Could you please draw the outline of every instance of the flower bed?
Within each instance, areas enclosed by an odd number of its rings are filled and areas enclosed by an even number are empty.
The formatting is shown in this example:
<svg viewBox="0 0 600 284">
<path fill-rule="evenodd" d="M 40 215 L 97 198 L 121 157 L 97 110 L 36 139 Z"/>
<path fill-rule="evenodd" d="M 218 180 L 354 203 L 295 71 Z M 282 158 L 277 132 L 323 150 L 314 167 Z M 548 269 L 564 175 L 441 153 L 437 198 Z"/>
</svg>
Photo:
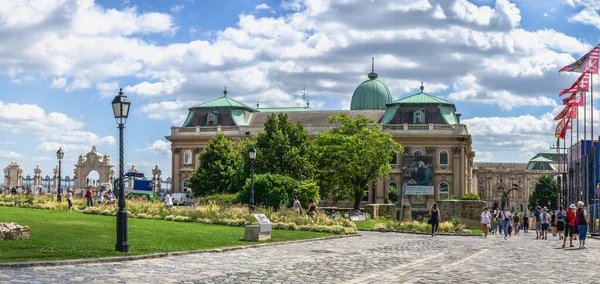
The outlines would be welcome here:
<svg viewBox="0 0 600 284">
<path fill-rule="evenodd" d="M 372 230 L 379 231 L 391 231 L 408 232 L 431 233 L 431 225 L 424 222 L 415 221 L 405 222 L 399 222 L 390 220 L 384 223 L 379 223 L 375 224 Z M 466 228 L 464 224 L 454 224 L 450 222 L 443 222 L 439 224 L 437 232 L 443 234 L 472 234 L 472 232 Z"/>
<path fill-rule="evenodd" d="M 130 218 L 150 219 L 183 222 L 195 222 L 209 224 L 216 224 L 232 226 L 243 226 L 257 223 L 254 217 L 248 213 L 248 208 L 244 206 L 221 206 L 214 204 L 167 208 L 164 203 L 135 200 L 128 200 L 126 210 Z M 273 229 L 300 230 L 339 234 L 354 234 L 358 232 L 355 224 L 349 220 L 342 218 L 332 219 L 323 214 L 315 218 L 307 218 L 303 216 L 296 216 L 285 208 L 279 211 L 274 211 L 270 208 L 256 207 L 256 213 L 264 213 L 273 224 Z M 0 206 L 11 206 L 55 210 L 66 210 L 67 206 L 66 198 L 60 203 L 55 201 L 55 196 L 50 196 L 0 195 Z M 74 209 L 82 210 L 85 214 L 108 215 L 115 215 L 119 207 L 112 205 L 104 206 L 86 207 L 84 199 L 73 198 Z"/>
</svg>

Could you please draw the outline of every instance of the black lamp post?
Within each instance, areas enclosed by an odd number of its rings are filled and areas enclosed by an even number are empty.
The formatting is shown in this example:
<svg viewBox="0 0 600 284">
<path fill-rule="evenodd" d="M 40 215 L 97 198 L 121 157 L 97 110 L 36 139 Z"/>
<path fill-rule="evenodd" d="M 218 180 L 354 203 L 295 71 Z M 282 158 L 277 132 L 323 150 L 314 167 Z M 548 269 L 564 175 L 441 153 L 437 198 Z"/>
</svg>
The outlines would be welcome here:
<svg viewBox="0 0 600 284">
<path fill-rule="evenodd" d="M 511 192 L 519 189 L 517 184 L 512 184 L 513 188 L 509 189 L 508 191 L 504 190 L 502 197 L 502 206 L 501 210 L 503 210 L 505 206 L 507 207 L 509 206 L 508 202 L 509 203 L 508 197 L 510 193 Z"/>
<path fill-rule="evenodd" d="M 249 207 L 250 213 L 253 213 L 254 211 L 254 166 L 256 155 L 256 150 L 253 145 L 253 147 L 249 150 L 249 156 L 251 168 L 251 183 L 250 196 Z"/>
<path fill-rule="evenodd" d="M 57 152 L 57 158 L 59 162 L 58 179 L 57 199 L 58 202 L 61 202 L 62 195 L 61 184 L 61 160 L 63 159 L 64 155 L 64 153 L 60 147 L 59 150 Z"/>
<path fill-rule="evenodd" d="M 124 181 L 123 182 L 124 171 L 124 142 L 123 133 L 124 125 L 128 117 L 130 107 L 130 103 L 127 97 L 123 93 L 121 88 L 118 95 L 112 100 L 112 105 L 114 116 L 118 124 L 119 132 L 119 183 L 118 187 L 119 192 L 118 203 L 119 208 L 116 216 L 117 226 L 117 241 L 115 247 L 116 251 L 127 252 L 129 251 L 127 226 L 127 213 L 125 210 Z"/>
</svg>

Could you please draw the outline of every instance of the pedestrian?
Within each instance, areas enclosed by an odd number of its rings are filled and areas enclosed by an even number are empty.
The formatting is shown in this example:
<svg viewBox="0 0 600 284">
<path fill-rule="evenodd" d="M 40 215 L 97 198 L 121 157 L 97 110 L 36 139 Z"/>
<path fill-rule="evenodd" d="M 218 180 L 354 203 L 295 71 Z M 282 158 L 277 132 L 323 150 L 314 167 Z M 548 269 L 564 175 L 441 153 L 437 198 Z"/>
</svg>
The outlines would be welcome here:
<svg viewBox="0 0 600 284">
<path fill-rule="evenodd" d="M 431 232 L 432 237 L 435 237 L 436 235 L 440 220 L 442 219 L 440 217 L 441 215 L 436 202 L 434 202 L 432 207 L 429 213 L 430 216 L 429 223 L 432 227 L 432 234 Z"/>
<path fill-rule="evenodd" d="M 508 206 L 506 206 L 505 205 L 504 210 L 502 213 L 502 229 L 504 233 L 504 239 L 507 240 L 507 236 L 509 235 L 510 231 L 511 216 L 511 212 L 508 210 Z"/>
<path fill-rule="evenodd" d="M 515 211 L 513 218 L 513 223 L 514 231 L 515 235 L 519 233 L 519 229 L 520 223 L 519 224 L 520 219 L 517 213 Z"/>
<path fill-rule="evenodd" d="M 570 247 L 574 247 L 573 242 L 573 241 L 575 222 L 576 215 L 574 211 L 577 207 L 573 204 L 571 204 L 568 209 L 565 216 L 565 228 L 563 242 L 562 248 L 565 248 L 566 241 L 568 236 L 570 242 Z"/>
<path fill-rule="evenodd" d="M 88 189 L 85 196 L 87 200 L 87 207 L 93 207 L 94 203 L 93 202 L 93 193 L 92 186 L 88 186 Z"/>
<path fill-rule="evenodd" d="M 165 205 L 167 208 L 171 208 L 173 207 L 173 203 L 170 193 L 170 191 L 167 191 L 165 195 L 165 197 L 164 202 L 165 200 Z"/>
<path fill-rule="evenodd" d="M 587 234 L 589 221 L 587 212 L 584 208 L 584 202 L 580 201 L 577 203 L 576 224 L 578 229 L 579 235 L 579 249 L 583 249 L 587 247 L 585 247 L 585 242 Z"/>
<path fill-rule="evenodd" d="M 491 214 L 491 227 L 490 234 L 495 234 L 498 225 L 497 224 L 496 215 L 492 213 Z"/>
<path fill-rule="evenodd" d="M 301 204 L 299 200 L 298 201 L 298 196 L 294 195 L 293 198 L 293 202 L 291 210 L 295 215 L 299 215 L 303 212 Z"/>
<path fill-rule="evenodd" d="M 529 219 L 526 214 L 525 216 L 524 214 L 523 221 L 523 229 L 525 234 L 528 233 L 529 225 Z"/>
<path fill-rule="evenodd" d="M 550 224 L 552 232 L 552 236 L 556 236 L 557 235 L 556 218 L 556 211 L 553 211 L 551 208 L 550 210 L 550 214 L 551 218 L 550 219 Z"/>
<path fill-rule="evenodd" d="M 72 207 L 72 203 L 73 191 L 72 189 L 68 189 L 67 192 L 68 209 L 66 209 L 70 212 Z"/>
<path fill-rule="evenodd" d="M 483 211 L 480 216 L 481 221 L 482 229 L 484 233 L 484 238 L 487 238 L 488 232 L 488 228 L 490 225 L 491 218 L 492 218 L 489 212 L 487 207 L 485 207 L 484 206 Z"/>
<path fill-rule="evenodd" d="M 541 237 L 542 233 L 541 216 L 541 207 L 537 205 L 536 212 L 535 211 L 534 216 L 536 227 L 536 239 L 542 238 Z"/>
<path fill-rule="evenodd" d="M 116 196 L 115 196 L 113 191 L 110 188 L 107 192 L 108 202 L 107 204 L 113 205 L 115 204 Z"/>
<path fill-rule="evenodd" d="M 541 239 L 543 239 L 547 240 L 547 234 L 549 227 L 550 218 L 550 214 L 548 213 L 547 212 L 547 207 L 544 207 L 542 210 L 541 214 L 540 214 L 542 230 L 541 233 Z"/>
<path fill-rule="evenodd" d="M 558 210 L 555 212 L 556 218 L 556 225 L 557 233 L 559 237 L 559 240 L 562 240 L 564 237 L 565 223 L 566 213 L 563 209 L 563 205 L 560 205 Z"/>
<path fill-rule="evenodd" d="M 307 213 L 310 218 L 316 217 L 319 214 L 318 209 L 315 203 L 313 198 L 310 198 L 309 202 L 308 209 Z"/>
<path fill-rule="evenodd" d="M 99 189 L 101 190 L 98 193 L 98 204 L 100 205 L 104 205 L 104 194 L 103 189 Z"/>
</svg>

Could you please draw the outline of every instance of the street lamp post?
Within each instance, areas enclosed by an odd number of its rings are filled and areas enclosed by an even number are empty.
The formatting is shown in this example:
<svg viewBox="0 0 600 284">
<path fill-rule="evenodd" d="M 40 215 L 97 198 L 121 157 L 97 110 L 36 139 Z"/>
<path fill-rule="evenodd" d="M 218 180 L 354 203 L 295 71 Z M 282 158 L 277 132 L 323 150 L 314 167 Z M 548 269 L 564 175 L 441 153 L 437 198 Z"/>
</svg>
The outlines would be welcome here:
<svg viewBox="0 0 600 284">
<path fill-rule="evenodd" d="M 127 252 L 129 251 L 127 227 L 127 213 L 125 209 L 124 180 L 123 181 L 124 171 L 124 140 L 123 135 L 124 125 L 128 117 L 130 107 L 130 103 L 127 97 L 123 93 L 121 88 L 118 95 L 112 100 L 112 105 L 114 116 L 118 124 L 119 132 L 119 190 L 118 207 L 119 207 L 116 218 L 117 226 L 117 241 L 115 247 L 116 251 Z"/>
<path fill-rule="evenodd" d="M 251 187 L 250 192 L 249 209 L 252 214 L 254 211 L 254 166 L 256 155 L 256 150 L 253 145 L 253 147 L 249 150 L 249 156 L 251 168 Z"/>
<path fill-rule="evenodd" d="M 512 190 L 518 190 L 518 186 L 517 184 L 513 184 L 511 185 L 514 187 L 507 191 L 504 191 L 502 197 L 502 207 L 501 209 L 503 210 L 505 206 L 509 206 L 508 196 Z"/>
<path fill-rule="evenodd" d="M 64 156 L 64 153 L 60 147 L 59 150 L 57 152 L 57 158 L 59 162 L 58 179 L 57 199 L 58 202 L 61 202 L 62 195 L 61 184 L 61 162 Z"/>
</svg>

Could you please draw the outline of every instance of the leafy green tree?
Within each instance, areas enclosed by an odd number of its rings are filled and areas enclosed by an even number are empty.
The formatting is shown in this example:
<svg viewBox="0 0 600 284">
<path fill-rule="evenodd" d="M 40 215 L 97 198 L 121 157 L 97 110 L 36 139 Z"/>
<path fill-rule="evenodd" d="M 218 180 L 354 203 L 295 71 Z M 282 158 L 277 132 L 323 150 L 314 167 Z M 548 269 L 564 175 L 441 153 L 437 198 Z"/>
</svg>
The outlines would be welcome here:
<svg viewBox="0 0 600 284">
<path fill-rule="evenodd" d="M 287 176 L 275 174 L 259 174 L 254 176 L 254 199 L 256 204 L 260 204 L 277 208 L 281 205 L 291 206 L 292 200 L 292 196 L 297 195 L 302 205 L 306 207 L 310 198 L 319 199 L 318 188 L 315 182 L 311 181 L 299 181 Z M 251 184 L 251 180 L 247 179 L 246 183 L 243 188 L 238 194 L 238 201 L 246 205 L 249 201 Z"/>
<path fill-rule="evenodd" d="M 235 186 L 236 177 L 238 174 L 239 158 L 239 152 L 235 151 L 231 141 L 227 140 L 223 133 L 219 133 L 209 141 L 206 150 L 199 155 L 200 163 L 195 173 L 190 177 L 189 184 L 192 190 L 193 195 L 197 197 L 225 193 L 231 193 L 236 191 Z"/>
<path fill-rule="evenodd" d="M 550 208 L 553 209 L 558 207 L 557 203 L 558 186 L 555 180 L 554 180 L 549 176 L 543 176 L 536 182 L 534 190 L 529 197 L 528 202 L 528 207 L 531 211 L 535 211 L 537 206 L 547 206 Z M 547 202 L 551 202 L 550 203 L 549 207 Z"/>
<path fill-rule="evenodd" d="M 265 174 L 267 173 L 285 175 L 298 180 L 312 179 L 314 175 L 315 169 L 311 159 L 313 156 L 313 149 L 311 140 L 309 140 L 308 133 L 300 122 L 295 125 L 288 119 L 287 114 L 281 113 L 277 115 L 273 114 L 269 115 L 264 125 L 264 131 L 257 135 L 255 147 L 257 151 L 257 156 L 255 166 L 255 170 L 257 174 Z M 247 154 L 243 157 L 247 162 Z"/>
<path fill-rule="evenodd" d="M 354 209 L 359 209 L 361 200 L 365 193 L 365 188 L 377 179 L 388 177 L 391 170 L 389 163 L 397 151 L 402 153 L 403 149 L 400 144 L 394 141 L 392 135 L 385 132 L 371 120 L 362 116 L 352 119 L 346 114 L 330 116 L 330 123 L 342 123 L 338 128 L 320 133 L 315 140 L 317 148 L 316 155 L 316 160 L 318 164 L 318 179 L 322 194 L 332 195 L 336 199 L 343 197 L 352 197 L 354 201 Z"/>
</svg>

